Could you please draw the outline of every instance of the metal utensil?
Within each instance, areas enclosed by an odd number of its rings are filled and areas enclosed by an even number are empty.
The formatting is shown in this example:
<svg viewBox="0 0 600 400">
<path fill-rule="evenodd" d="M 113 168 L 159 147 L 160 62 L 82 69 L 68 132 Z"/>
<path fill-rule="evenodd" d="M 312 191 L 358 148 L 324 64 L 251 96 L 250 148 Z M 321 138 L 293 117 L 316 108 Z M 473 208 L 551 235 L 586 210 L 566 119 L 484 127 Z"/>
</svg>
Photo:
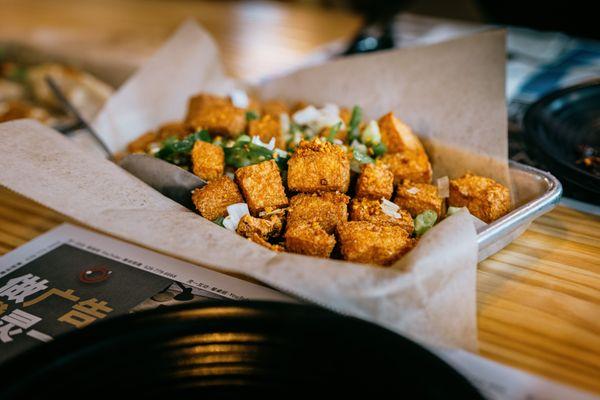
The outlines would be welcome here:
<svg viewBox="0 0 600 400">
<path fill-rule="evenodd" d="M 150 156 L 142 154 L 131 154 L 124 157 L 118 164 L 130 173 L 167 197 L 192 210 L 195 210 L 191 197 L 191 191 L 199 187 L 206 185 L 206 182 L 195 175 L 177 166 L 160 159 Z"/>
</svg>

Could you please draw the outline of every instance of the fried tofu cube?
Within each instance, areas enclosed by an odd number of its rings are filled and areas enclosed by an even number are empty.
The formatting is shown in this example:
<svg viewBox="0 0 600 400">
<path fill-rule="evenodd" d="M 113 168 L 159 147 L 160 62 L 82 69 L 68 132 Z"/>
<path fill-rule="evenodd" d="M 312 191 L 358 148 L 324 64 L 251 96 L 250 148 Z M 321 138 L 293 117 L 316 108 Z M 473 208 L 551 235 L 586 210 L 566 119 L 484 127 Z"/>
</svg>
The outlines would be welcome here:
<svg viewBox="0 0 600 400">
<path fill-rule="evenodd" d="M 253 234 L 247 239 L 251 241 L 252 241 L 273 251 L 280 252 L 286 251 L 285 250 L 285 249 L 282 245 L 278 244 L 273 244 L 269 242 L 261 236 L 257 234 Z"/>
<path fill-rule="evenodd" d="M 336 243 L 334 234 L 328 234 L 317 222 L 309 222 L 303 221 L 292 225 L 288 224 L 285 235 L 285 246 L 288 251 L 301 254 L 319 257 L 329 257 Z"/>
<path fill-rule="evenodd" d="M 288 209 L 288 225 L 293 225 L 305 221 L 316 222 L 328 233 L 333 233 L 337 224 L 348 220 L 347 206 L 349 202 L 350 198 L 344 194 L 337 192 L 325 192 L 316 194 L 298 194 L 292 197 L 290 201 L 290 206 Z"/>
<path fill-rule="evenodd" d="M 273 160 L 269 160 L 260 163 L 240 168 L 235 171 L 236 180 L 242 191 L 244 197 L 247 203 L 251 214 L 256 216 L 262 211 L 269 209 L 271 210 L 287 206 L 288 202 L 278 166 Z"/>
<path fill-rule="evenodd" d="M 223 176 L 225 165 L 223 149 L 219 146 L 199 140 L 194 143 L 194 145 L 191 153 L 192 165 L 192 170 L 195 175 L 207 181 L 213 180 Z"/>
<path fill-rule="evenodd" d="M 261 111 L 263 115 L 268 115 L 278 119 L 280 115 L 285 113 L 290 114 L 290 109 L 286 103 L 282 101 L 276 100 L 270 100 L 262 103 Z"/>
<path fill-rule="evenodd" d="M 148 132 L 141 135 L 127 145 L 127 152 L 132 153 L 146 153 L 148 149 L 149 145 L 159 140 L 157 132 Z"/>
<path fill-rule="evenodd" d="M 158 128 L 158 135 L 161 140 L 164 140 L 170 137 L 175 137 L 181 139 L 195 132 L 192 127 L 186 123 L 179 121 L 174 122 L 170 122 L 162 125 Z"/>
<path fill-rule="evenodd" d="M 348 156 L 342 148 L 329 142 L 317 138 L 311 141 L 304 141 L 300 142 L 292 156 L 288 162 L 288 174 L 287 178 L 288 188 L 293 191 L 299 192 L 312 193 L 320 191 L 338 191 L 344 193 L 348 190 L 350 179 L 350 164 Z"/>
<path fill-rule="evenodd" d="M 337 230 L 341 253 L 344 259 L 348 261 L 381 265 L 390 265 L 412 248 L 412 241 L 406 231 L 399 226 L 379 225 L 364 221 L 349 221 L 338 225 Z"/>
<path fill-rule="evenodd" d="M 236 107 L 227 99 L 205 94 L 201 94 L 194 97 L 190 98 L 185 122 L 196 130 L 206 129 L 212 134 L 220 134 L 229 137 L 236 137 L 245 131 L 246 125 L 246 110 Z"/>
<path fill-rule="evenodd" d="M 379 119 L 378 123 L 380 130 L 381 138 L 382 142 L 386 145 L 388 153 L 395 153 L 399 152 L 424 150 L 422 143 L 420 141 L 409 126 L 395 116 L 390 112 Z"/>
<path fill-rule="evenodd" d="M 366 197 L 378 199 L 384 198 L 389 200 L 392 197 L 394 185 L 394 175 L 385 164 L 381 163 L 373 164 L 374 163 L 363 164 L 361 172 L 356 185 L 356 197 Z"/>
<path fill-rule="evenodd" d="M 243 202 L 242 196 L 235 182 L 227 176 L 223 176 L 209 182 L 203 187 L 194 190 L 192 194 L 192 200 L 198 211 L 205 218 L 212 221 L 219 217 L 223 217 L 227 215 L 227 206 L 234 204 Z"/>
<path fill-rule="evenodd" d="M 240 220 L 237 229 L 237 233 L 245 237 L 250 238 L 254 235 L 258 235 L 263 238 L 268 238 L 276 235 L 280 233 L 282 226 L 282 222 L 277 216 L 273 216 L 267 219 L 253 217 L 249 215 L 244 215 Z"/>
<path fill-rule="evenodd" d="M 397 212 L 398 215 L 391 215 L 384 213 L 381 200 L 365 198 L 356 198 L 352 200 L 350 211 L 350 220 L 355 221 L 365 221 L 377 225 L 383 225 L 398 226 L 405 230 L 410 235 L 414 230 L 414 223 L 413 219 L 408 211 L 400 209 Z"/>
<path fill-rule="evenodd" d="M 405 180 L 409 180 L 418 183 L 431 183 L 432 175 L 432 169 L 429 160 L 425 151 L 417 151 L 415 152 L 409 151 L 397 153 L 386 153 L 380 158 L 380 162 L 388 166 L 389 169 L 394 176 L 394 184 L 396 185 L 400 184 Z"/>
<path fill-rule="evenodd" d="M 508 213 L 511 207 L 511 202 L 509 189 L 503 185 L 490 178 L 483 177 L 470 174 L 466 174 L 461 178 L 450 180 L 449 191 L 449 205 L 455 207 L 467 207 L 470 213 L 485 222 L 490 223 Z"/>
<path fill-rule="evenodd" d="M 439 221 L 445 214 L 445 199 L 438 196 L 437 186 L 423 183 L 414 183 L 406 181 L 397 187 L 396 194 L 394 201 L 397 205 L 406 210 L 414 217 L 423 212 L 429 210 L 436 212 Z"/>
<path fill-rule="evenodd" d="M 275 138 L 275 144 L 277 148 L 285 148 L 285 142 L 281 128 L 279 117 L 274 117 L 270 115 L 264 115 L 258 119 L 250 121 L 248 125 L 248 136 L 257 136 L 265 143 L 269 143 L 272 138 Z"/>
</svg>

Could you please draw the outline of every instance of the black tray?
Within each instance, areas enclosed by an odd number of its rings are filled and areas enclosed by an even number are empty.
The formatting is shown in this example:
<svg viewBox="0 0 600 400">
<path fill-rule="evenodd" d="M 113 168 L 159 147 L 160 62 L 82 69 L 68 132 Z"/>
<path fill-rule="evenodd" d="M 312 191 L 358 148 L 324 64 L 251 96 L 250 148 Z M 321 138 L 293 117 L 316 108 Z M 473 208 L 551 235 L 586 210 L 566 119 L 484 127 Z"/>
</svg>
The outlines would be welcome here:
<svg viewBox="0 0 600 400">
<path fill-rule="evenodd" d="M 576 163 L 579 156 L 577 152 L 577 145 L 584 144 L 595 146 L 600 146 L 600 79 L 560 90 L 545 96 L 530 106 L 524 116 L 524 133 L 527 147 L 527 151 L 534 160 L 540 162 L 563 183 L 565 195 L 595 204 L 600 205 L 600 178 L 585 170 L 581 165 Z"/>
<path fill-rule="evenodd" d="M 157 309 L 97 323 L 80 331 L 61 336 L 49 344 L 37 347 L 0 366 L 0 398 L 7 400 L 19 398 L 157 398 L 240 398 L 251 395 L 287 398 L 335 393 L 336 397 L 347 396 L 385 394 L 386 398 L 418 398 L 437 399 L 460 398 L 476 399 L 481 397 L 468 381 L 430 352 L 415 343 L 378 326 L 353 318 L 341 316 L 314 306 L 283 303 L 211 301 L 205 303 Z"/>
</svg>

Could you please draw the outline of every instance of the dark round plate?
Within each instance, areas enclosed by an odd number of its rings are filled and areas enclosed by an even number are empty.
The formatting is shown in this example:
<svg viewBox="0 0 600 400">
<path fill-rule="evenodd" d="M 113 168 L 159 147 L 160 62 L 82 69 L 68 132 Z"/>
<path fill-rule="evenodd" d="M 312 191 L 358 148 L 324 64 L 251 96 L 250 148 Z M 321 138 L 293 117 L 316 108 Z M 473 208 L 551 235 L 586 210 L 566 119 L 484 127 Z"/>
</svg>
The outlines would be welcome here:
<svg viewBox="0 0 600 400">
<path fill-rule="evenodd" d="M 307 396 L 321 396 L 324 392 L 342 396 L 385 394 L 387 398 L 420 398 L 433 399 L 466 398 L 473 399 L 482 398 L 467 380 L 438 358 L 417 344 L 378 326 L 354 318 L 341 316 L 314 306 L 267 302 L 229 302 L 216 301 L 175 307 L 161 308 L 97 323 L 85 329 L 61 336 L 49 344 L 38 347 L 0 366 L 0 398 L 7 400 L 21 398 L 158 398 L 181 399 L 191 396 L 195 398 L 240 398 L 251 395 L 290 397 Z"/>
<path fill-rule="evenodd" d="M 585 201 L 600 204 L 600 177 L 594 175 L 576 162 L 580 157 L 578 150 L 578 145 L 600 146 L 600 80 L 596 80 L 551 93 L 530 106 L 524 117 L 524 132 L 528 153 L 548 168 L 563 184 L 566 195 Z"/>
</svg>

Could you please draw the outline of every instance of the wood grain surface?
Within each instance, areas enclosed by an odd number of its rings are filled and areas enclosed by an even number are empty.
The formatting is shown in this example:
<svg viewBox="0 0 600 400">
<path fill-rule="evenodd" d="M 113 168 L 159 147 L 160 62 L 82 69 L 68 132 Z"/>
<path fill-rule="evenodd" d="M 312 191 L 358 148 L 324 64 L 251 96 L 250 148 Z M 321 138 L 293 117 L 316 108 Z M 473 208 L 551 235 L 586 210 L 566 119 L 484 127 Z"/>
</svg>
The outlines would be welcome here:
<svg viewBox="0 0 600 400">
<path fill-rule="evenodd" d="M 479 265 L 478 280 L 478 317 L 481 354 L 491 359 L 600 394 L 600 218 L 561 207 L 535 221 L 525 233 L 505 249 Z M 214 35 L 221 49 L 228 71 L 238 77 L 254 79 L 264 74 L 280 72 L 303 61 L 305 57 L 331 41 L 349 39 L 361 23 L 357 17 L 339 11 L 323 10 L 286 4 L 260 3 L 131 0 L 75 1 L 51 2 L 27 0 L 0 0 L 0 10 L 4 17 L 0 29 L 0 41 L 13 40 L 47 47 L 59 51 L 64 50 L 133 69 L 149 56 L 183 19 L 189 16 L 196 18 Z M 10 251 L 66 220 L 63 216 L 5 189 L 0 189 L 0 255 Z"/>
</svg>

